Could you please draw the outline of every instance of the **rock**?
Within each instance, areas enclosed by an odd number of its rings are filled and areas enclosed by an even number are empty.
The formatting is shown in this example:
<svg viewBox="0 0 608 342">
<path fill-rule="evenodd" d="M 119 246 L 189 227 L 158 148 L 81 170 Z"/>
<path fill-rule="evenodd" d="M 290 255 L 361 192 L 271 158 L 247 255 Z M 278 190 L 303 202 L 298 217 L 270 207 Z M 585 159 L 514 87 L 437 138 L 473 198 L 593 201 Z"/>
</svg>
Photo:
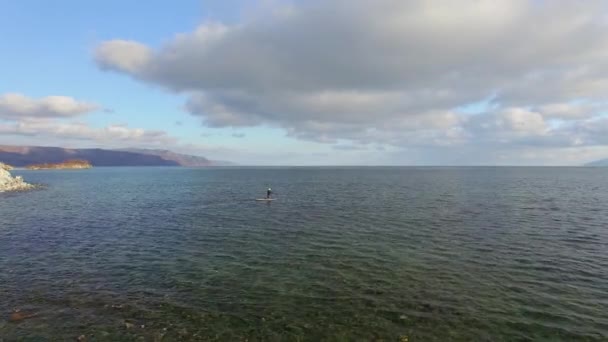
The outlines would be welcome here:
<svg viewBox="0 0 608 342">
<path fill-rule="evenodd" d="M 80 335 L 77 339 L 78 342 L 86 342 L 86 336 L 84 335 Z"/>
<path fill-rule="evenodd" d="M 9 322 L 17 323 L 29 318 L 35 317 L 37 315 L 36 313 L 32 314 L 26 314 L 22 312 L 19 310 L 15 310 L 14 312 L 10 314 L 9 318 Z"/>
<path fill-rule="evenodd" d="M 0 169 L 2 169 L 8 171 L 12 170 L 14 168 L 11 165 L 5 164 L 1 162 L 0 163 Z"/>
<path fill-rule="evenodd" d="M 165 335 L 165 333 L 157 333 L 154 337 L 154 342 L 159 342 L 163 341 L 163 339 Z"/>
<path fill-rule="evenodd" d="M 34 186 L 25 182 L 22 177 L 18 176 L 13 178 L 9 171 L 8 171 L 0 167 L 0 192 L 15 191 L 19 191 L 28 190 L 34 188 Z"/>
<path fill-rule="evenodd" d="M 134 326 L 134 324 L 129 322 L 125 322 L 124 325 L 125 323 L 125 328 L 128 329 L 132 329 Z"/>
</svg>

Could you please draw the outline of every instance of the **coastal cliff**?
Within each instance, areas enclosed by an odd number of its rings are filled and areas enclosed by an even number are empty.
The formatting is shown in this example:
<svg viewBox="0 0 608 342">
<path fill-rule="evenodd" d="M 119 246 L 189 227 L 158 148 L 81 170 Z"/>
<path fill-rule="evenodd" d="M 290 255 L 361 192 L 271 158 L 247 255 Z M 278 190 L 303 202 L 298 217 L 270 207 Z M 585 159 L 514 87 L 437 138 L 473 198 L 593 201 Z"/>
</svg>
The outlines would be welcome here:
<svg viewBox="0 0 608 342">
<path fill-rule="evenodd" d="M 27 190 L 34 188 L 34 186 L 25 182 L 20 176 L 14 177 L 10 174 L 11 173 L 3 168 L 0 168 L 0 192 L 16 191 L 20 191 Z"/>
<path fill-rule="evenodd" d="M 0 169 L 8 171 L 10 171 L 14 168 L 10 165 L 6 164 L 0 162 Z"/>
<path fill-rule="evenodd" d="M 27 169 L 32 170 L 56 169 L 87 169 L 92 168 L 92 164 L 85 160 L 69 160 L 59 163 L 49 163 L 35 164 L 26 166 Z"/>
</svg>

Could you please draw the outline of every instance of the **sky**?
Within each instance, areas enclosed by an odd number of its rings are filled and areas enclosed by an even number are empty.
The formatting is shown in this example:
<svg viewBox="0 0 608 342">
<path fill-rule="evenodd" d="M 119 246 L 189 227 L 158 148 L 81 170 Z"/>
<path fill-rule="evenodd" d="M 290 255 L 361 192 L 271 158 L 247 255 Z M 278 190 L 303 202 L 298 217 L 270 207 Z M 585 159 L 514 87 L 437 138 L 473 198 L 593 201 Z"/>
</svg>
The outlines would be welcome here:
<svg viewBox="0 0 608 342">
<path fill-rule="evenodd" d="M 0 144 L 73 147 L 158 148 L 250 165 L 578 165 L 608 156 L 608 1 L 531 0 L 304 0 L 207 0 L 155 1 L 0 0 Z"/>
</svg>

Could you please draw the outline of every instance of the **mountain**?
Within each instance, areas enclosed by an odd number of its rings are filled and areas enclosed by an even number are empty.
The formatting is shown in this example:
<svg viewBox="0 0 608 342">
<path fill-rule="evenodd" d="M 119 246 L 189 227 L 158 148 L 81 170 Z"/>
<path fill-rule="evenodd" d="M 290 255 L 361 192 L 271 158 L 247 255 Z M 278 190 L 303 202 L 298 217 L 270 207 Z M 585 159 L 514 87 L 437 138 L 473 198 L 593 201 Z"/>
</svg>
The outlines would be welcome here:
<svg viewBox="0 0 608 342">
<path fill-rule="evenodd" d="M 606 159 L 604 159 L 595 161 L 585 164 L 585 166 L 603 167 L 608 167 L 608 158 Z"/>
<path fill-rule="evenodd" d="M 0 145 L 0 161 L 18 167 L 22 167 L 33 164 L 48 163 L 60 163 L 72 159 L 79 159 L 88 161 L 94 166 L 174 166 L 197 167 L 226 165 L 230 163 L 212 161 L 204 157 L 180 154 L 165 150 L 132 149 L 118 150 L 99 149 L 95 148 L 91 149 L 71 149 L 55 147 L 23 146 L 12 146 Z"/>
<path fill-rule="evenodd" d="M 160 157 L 160 158 L 164 160 L 168 160 L 176 162 L 179 166 L 200 167 L 209 166 L 213 165 L 213 162 L 204 157 L 189 155 L 179 154 L 168 150 L 146 149 L 136 149 L 133 148 L 129 149 L 123 149 L 119 150 L 119 151 Z"/>
</svg>

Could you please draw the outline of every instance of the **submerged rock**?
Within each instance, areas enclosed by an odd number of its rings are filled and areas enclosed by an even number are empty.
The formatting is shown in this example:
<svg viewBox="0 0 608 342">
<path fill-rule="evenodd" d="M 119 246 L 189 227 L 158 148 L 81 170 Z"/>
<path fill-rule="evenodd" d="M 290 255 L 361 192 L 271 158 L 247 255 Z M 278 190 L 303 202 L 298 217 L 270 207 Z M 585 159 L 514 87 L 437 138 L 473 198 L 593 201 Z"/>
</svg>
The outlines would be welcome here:
<svg viewBox="0 0 608 342">
<path fill-rule="evenodd" d="M 0 167 L 0 192 L 15 191 L 19 191 L 28 190 L 34 188 L 34 186 L 25 182 L 21 176 L 13 177 L 10 172 Z"/>
<path fill-rule="evenodd" d="M 9 318 L 9 322 L 17 323 L 29 318 L 35 317 L 38 315 L 35 313 L 31 314 L 27 314 L 22 312 L 19 310 L 15 310 L 14 312 L 10 314 Z"/>
</svg>

